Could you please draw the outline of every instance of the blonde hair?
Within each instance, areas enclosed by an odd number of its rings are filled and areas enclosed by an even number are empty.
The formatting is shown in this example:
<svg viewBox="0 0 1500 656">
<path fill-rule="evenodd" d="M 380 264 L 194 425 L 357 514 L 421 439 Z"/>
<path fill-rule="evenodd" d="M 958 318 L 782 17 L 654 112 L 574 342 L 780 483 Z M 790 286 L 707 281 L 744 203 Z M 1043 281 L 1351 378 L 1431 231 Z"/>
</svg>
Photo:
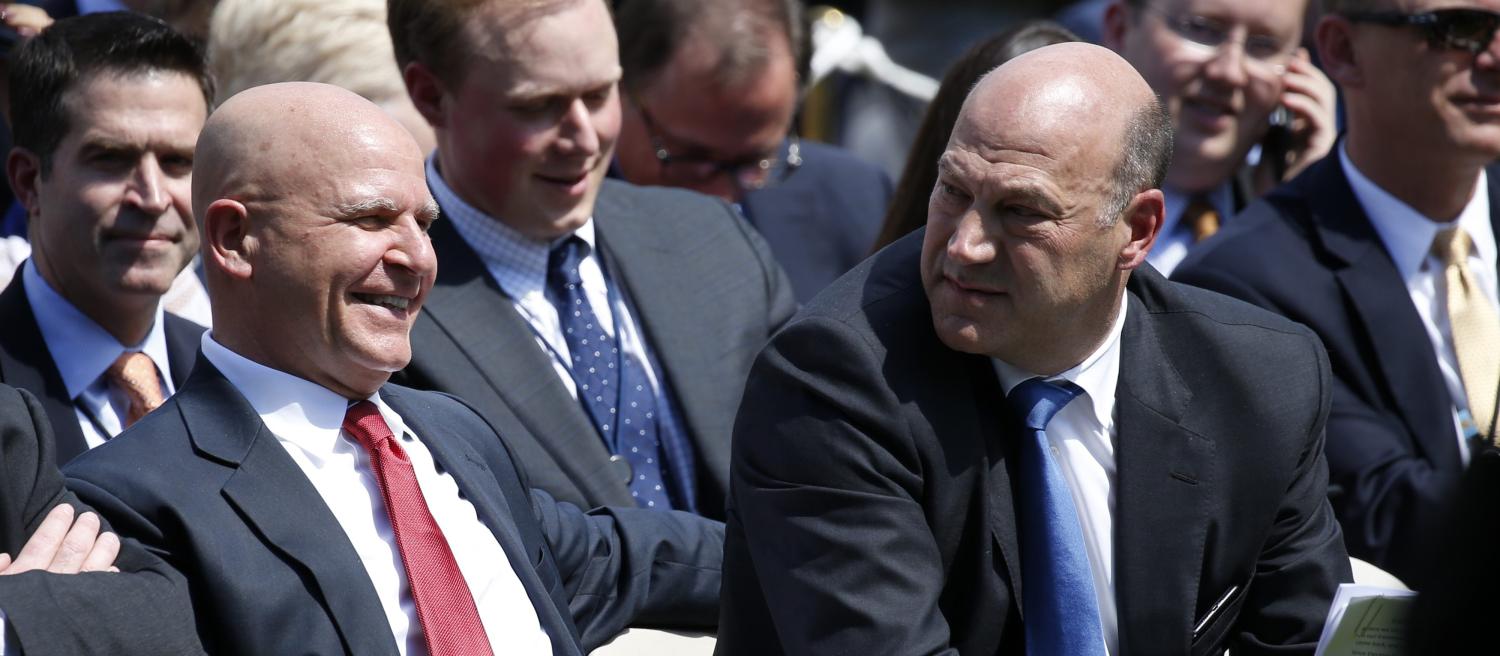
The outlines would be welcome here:
<svg viewBox="0 0 1500 656">
<path fill-rule="evenodd" d="M 217 103 L 251 87 L 277 82 L 296 81 L 320 82 L 340 86 L 379 104 L 405 99 L 406 93 L 386 25 L 386 5 L 384 0 L 221 0 L 213 13 L 208 46 L 209 63 L 219 83 Z"/>
</svg>

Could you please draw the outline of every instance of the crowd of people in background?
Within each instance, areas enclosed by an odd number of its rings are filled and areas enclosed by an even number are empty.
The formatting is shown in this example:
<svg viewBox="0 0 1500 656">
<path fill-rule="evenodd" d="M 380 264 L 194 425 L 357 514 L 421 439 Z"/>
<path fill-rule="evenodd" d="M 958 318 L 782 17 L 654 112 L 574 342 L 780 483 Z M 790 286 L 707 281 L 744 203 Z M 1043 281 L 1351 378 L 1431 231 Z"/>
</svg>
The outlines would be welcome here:
<svg viewBox="0 0 1500 656">
<path fill-rule="evenodd" d="M 1312 654 L 1339 585 L 1357 580 L 1418 591 L 1411 653 L 1491 653 L 1499 644 L 1480 617 L 1499 578 L 1486 553 L 1500 531 L 1491 498 L 1500 484 L 1500 205 L 1488 176 L 1500 151 L 1500 0 L 1084 0 L 1073 3 L 844 3 L 835 20 L 865 19 L 893 57 L 934 77 L 936 93 L 923 103 L 845 72 L 813 81 L 814 12 L 793 0 L 64 0 L 0 6 L 6 194 L 0 200 L 0 654 L 607 654 L 627 647 L 663 654 Z"/>
</svg>

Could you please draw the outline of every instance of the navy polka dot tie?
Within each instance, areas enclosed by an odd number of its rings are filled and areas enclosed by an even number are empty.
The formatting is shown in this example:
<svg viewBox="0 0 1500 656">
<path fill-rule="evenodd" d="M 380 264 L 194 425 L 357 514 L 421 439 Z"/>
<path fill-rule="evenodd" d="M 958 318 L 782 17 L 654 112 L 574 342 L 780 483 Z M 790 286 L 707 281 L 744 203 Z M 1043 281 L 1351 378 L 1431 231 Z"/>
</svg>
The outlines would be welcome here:
<svg viewBox="0 0 1500 656">
<path fill-rule="evenodd" d="M 631 470 L 629 488 L 639 507 L 669 509 L 671 505 L 664 478 L 655 395 L 641 364 L 621 351 L 617 342 L 599 321 L 585 294 L 579 270 L 588 245 L 575 235 L 554 247 L 549 256 L 547 285 L 549 299 L 558 310 L 559 320 L 569 352 L 569 366 L 580 400 L 611 452 L 624 458 Z"/>
</svg>

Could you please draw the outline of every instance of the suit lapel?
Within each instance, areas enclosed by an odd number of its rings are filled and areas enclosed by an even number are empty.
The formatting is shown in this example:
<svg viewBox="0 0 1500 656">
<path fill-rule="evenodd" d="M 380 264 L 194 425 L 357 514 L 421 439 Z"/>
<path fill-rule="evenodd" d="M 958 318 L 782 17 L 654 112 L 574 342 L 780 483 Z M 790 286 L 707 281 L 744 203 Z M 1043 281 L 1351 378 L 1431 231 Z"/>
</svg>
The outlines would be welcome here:
<svg viewBox="0 0 1500 656">
<path fill-rule="evenodd" d="M 422 311 L 449 336 L 490 385 L 491 391 L 506 404 L 567 476 L 590 498 L 614 505 L 634 506 L 624 482 L 602 472 L 612 472 L 608 452 L 585 412 L 555 375 L 551 358 L 537 344 L 535 334 L 492 279 L 477 256 L 448 223 L 439 221 L 431 230 L 431 237 L 441 260 L 439 279 Z"/>
<path fill-rule="evenodd" d="M 643 331 L 648 348 L 665 371 L 658 377 L 680 403 L 676 404 L 701 461 L 709 464 L 708 472 L 728 471 L 729 441 L 704 438 L 713 433 L 714 418 L 706 415 L 714 405 L 704 394 L 723 386 L 714 380 L 724 348 L 723 342 L 701 332 L 703 316 L 713 316 L 717 299 L 711 296 L 712 285 L 680 285 L 684 260 L 712 253 L 711 245 L 684 244 L 692 235 L 673 235 L 671 240 L 659 238 L 661 232 L 639 224 L 651 218 L 640 208 L 626 206 L 606 188 L 595 209 L 595 226 L 600 248 L 613 271 L 617 272 L 634 308 L 633 316 Z"/>
<path fill-rule="evenodd" d="M 57 464 L 62 465 L 88 449 L 72 400 L 42 336 L 25 293 L 23 278 L 19 269 L 11 282 L 0 295 L 0 356 L 0 379 L 11 386 L 28 390 L 38 397 L 54 430 Z"/>
<path fill-rule="evenodd" d="M 203 453 L 236 469 L 220 492 L 267 543 L 306 572 L 315 591 L 320 594 L 350 654 L 397 654 L 380 600 L 358 556 L 338 522 L 310 482 L 240 394 L 208 361 L 200 358 L 182 392 L 177 395 L 177 403 L 194 445 Z"/>
<path fill-rule="evenodd" d="M 1424 324 L 1404 292 L 1407 286 L 1349 185 L 1338 157 L 1325 158 L 1306 184 L 1318 192 L 1306 194 L 1315 220 L 1316 239 L 1343 265 L 1335 268 L 1335 276 L 1348 298 L 1375 355 L 1419 351 L 1424 357 L 1369 358 L 1370 366 L 1381 372 L 1382 391 L 1394 401 L 1408 430 L 1432 463 L 1460 463 L 1459 448 L 1451 436 L 1451 422 L 1451 402 Z"/>
<path fill-rule="evenodd" d="M 1119 387 L 1116 394 L 1117 417 L 1115 543 L 1115 583 L 1121 651 L 1125 653 L 1168 648 L 1191 635 L 1208 524 L 1207 490 L 1215 483 L 1210 479 L 1213 443 L 1183 427 L 1192 396 L 1154 330 L 1150 313 L 1134 294 L 1128 294 L 1129 308 L 1122 337 Z"/>
</svg>

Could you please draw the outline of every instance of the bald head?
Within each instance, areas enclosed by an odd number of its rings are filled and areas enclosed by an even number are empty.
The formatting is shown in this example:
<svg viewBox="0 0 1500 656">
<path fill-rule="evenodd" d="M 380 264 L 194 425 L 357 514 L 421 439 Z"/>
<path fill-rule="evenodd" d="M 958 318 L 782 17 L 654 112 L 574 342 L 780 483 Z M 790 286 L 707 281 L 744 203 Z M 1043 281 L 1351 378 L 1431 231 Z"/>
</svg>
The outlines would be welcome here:
<svg viewBox="0 0 1500 656">
<path fill-rule="evenodd" d="M 329 169 L 328 155 L 380 140 L 421 160 L 421 150 L 393 119 L 370 101 L 339 87 L 319 83 L 291 82 L 253 87 L 230 98 L 211 115 L 199 137 L 195 158 L 193 193 L 195 215 L 201 217 L 207 205 L 220 198 L 233 197 L 245 200 L 264 200 L 287 189 L 281 182 L 290 178 L 303 178 Z"/>
<path fill-rule="evenodd" d="M 256 87 L 232 97 L 213 114 L 199 137 L 193 194 L 204 236 L 203 258 L 216 326 L 215 339 L 244 357 L 321 385 L 348 398 L 365 398 L 410 359 L 409 331 L 435 278 L 436 263 L 426 231 L 438 212 L 426 185 L 423 155 L 409 133 L 370 101 L 335 86 L 297 82 Z"/>
<path fill-rule="evenodd" d="M 1115 320 L 1130 272 L 1144 263 L 1165 212 L 1159 185 L 1171 145 L 1170 121 L 1149 87 L 1129 64 L 1109 50 L 1086 44 L 1068 43 L 1044 47 L 1015 58 L 984 77 L 966 100 L 939 166 L 939 181 L 931 196 L 922 254 L 922 275 L 939 338 L 956 351 L 989 355 L 1036 374 L 1051 375 L 1076 365 L 1101 343 Z"/>
<path fill-rule="evenodd" d="M 964 104 L 953 137 L 981 141 L 998 126 L 1014 126 L 1013 135 L 1030 147 L 1039 148 L 1052 158 L 1079 157 L 1086 151 L 1112 153 L 1105 159 L 1112 167 L 1108 174 L 1115 188 L 1100 221 L 1111 222 L 1136 192 L 1161 186 L 1170 162 L 1172 139 L 1171 120 L 1152 89 L 1131 64 L 1112 51 L 1094 44 L 1071 42 L 1043 47 L 1016 57 L 981 79 Z"/>
</svg>

